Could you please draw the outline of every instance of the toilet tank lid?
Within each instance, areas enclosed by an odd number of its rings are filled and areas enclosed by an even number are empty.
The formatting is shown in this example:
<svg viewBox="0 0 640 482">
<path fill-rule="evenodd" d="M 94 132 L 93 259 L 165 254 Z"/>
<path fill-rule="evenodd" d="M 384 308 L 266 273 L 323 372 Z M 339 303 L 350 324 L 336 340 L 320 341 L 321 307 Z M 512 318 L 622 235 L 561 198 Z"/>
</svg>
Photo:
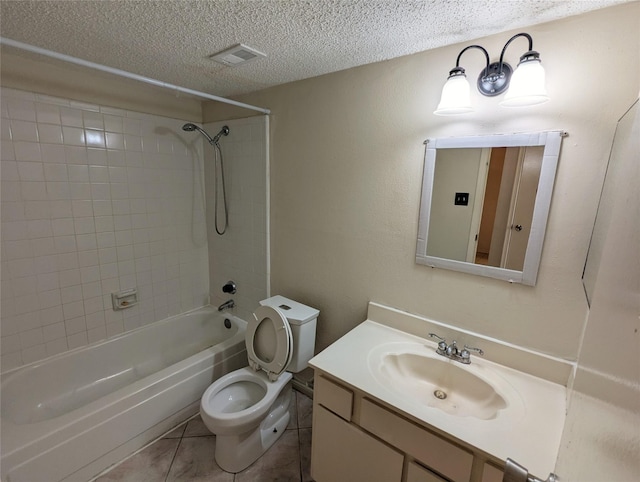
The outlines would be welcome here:
<svg viewBox="0 0 640 482">
<path fill-rule="evenodd" d="M 280 309 L 287 318 L 290 324 L 301 325 L 318 317 L 319 310 L 297 302 L 280 295 L 279 295 L 260 301 L 260 305 L 274 307 Z"/>
</svg>

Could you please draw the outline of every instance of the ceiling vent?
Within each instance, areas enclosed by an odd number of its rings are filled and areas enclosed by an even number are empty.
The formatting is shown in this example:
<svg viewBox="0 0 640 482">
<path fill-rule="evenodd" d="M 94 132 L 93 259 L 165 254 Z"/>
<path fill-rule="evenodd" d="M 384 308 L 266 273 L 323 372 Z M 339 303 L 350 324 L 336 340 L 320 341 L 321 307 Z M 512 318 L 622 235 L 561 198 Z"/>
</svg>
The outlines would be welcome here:
<svg viewBox="0 0 640 482">
<path fill-rule="evenodd" d="M 210 56 L 209 58 L 226 66 L 238 66 L 257 59 L 266 57 L 266 54 L 260 52 L 252 48 L 242 44 L 238 44 L 225 50 Z"/>
</svg>

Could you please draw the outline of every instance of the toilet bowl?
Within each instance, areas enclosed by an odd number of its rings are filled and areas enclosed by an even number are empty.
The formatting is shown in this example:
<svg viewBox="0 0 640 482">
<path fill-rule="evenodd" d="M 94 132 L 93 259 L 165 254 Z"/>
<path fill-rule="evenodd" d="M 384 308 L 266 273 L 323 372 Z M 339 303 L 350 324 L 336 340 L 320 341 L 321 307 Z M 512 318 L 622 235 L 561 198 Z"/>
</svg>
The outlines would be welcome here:
<svg viewBox="0 0 640 482">
<path fill-rule="evenodd" d="M 254 372 L 249 366 L 235 371 L 219 379 L 206 390 L 202 398 L 201 404 L 208 409 L 201 414 L 206 426 L 214 433 L 218 435 L 225 435 L 237 433 L 243 433 L 261 423 L 285 385 L 291 381 L 292 377 L 291 373 L 285 373 L 275 382 L 270 382 L 263 372 Z M 216 415 L 210 416 L 209 412 Z"/>
<path fill-rule="evenodd" d="M 247 325 L 246 342 L 249 366 L 232 372 L 220 378 L 207 389 L 201 399 L 200 412 L 205 426 L 216 435 L 215 460 L 223 470 L 235 473 L 241 471 L 253 463 L 282 435 L 290 420 L 292 389 L 292 372 L 302 371 L 313 354 L 317 310 L 280 296 L 276 296 L 263 301 Z"/>
</svg>

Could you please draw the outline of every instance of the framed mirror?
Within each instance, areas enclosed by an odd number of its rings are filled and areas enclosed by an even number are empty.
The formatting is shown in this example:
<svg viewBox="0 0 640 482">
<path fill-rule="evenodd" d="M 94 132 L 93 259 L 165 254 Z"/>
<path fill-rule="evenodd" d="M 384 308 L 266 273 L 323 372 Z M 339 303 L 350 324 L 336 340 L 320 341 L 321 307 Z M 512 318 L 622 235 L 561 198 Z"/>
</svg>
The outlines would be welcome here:
<svg viewBox="0 0 640 482">
<path fill-rule="evenodd" d="M 416 255 L 418 264 L 464 272 L 532 286 L 536 283 L 562 138 L 565 134 L 561 130 L 505 135 L 497 135 L 426 139 L 425 158 Z"/>
</svg>

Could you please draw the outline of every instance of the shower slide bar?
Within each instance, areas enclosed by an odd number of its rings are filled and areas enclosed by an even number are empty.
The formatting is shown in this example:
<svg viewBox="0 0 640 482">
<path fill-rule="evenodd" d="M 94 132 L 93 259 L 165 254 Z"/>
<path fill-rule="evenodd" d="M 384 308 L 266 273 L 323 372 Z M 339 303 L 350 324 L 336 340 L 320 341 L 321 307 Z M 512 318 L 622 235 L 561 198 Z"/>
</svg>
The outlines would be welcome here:
<svg viewBox="0 0 640 482">
<path fill-rule="evenodd" d="M 182 87 L 164 82 L 151 78 L 85 60 L 35 46 L 0 36 L 0 44 L 5 45 L 38 54 L 90 68 L 153 85 L 173 90 L 179 92 L 220 102 L 264 113 L 265 114 L 270 114 L 270 110 L 210 94 Z"/>
</svg>

